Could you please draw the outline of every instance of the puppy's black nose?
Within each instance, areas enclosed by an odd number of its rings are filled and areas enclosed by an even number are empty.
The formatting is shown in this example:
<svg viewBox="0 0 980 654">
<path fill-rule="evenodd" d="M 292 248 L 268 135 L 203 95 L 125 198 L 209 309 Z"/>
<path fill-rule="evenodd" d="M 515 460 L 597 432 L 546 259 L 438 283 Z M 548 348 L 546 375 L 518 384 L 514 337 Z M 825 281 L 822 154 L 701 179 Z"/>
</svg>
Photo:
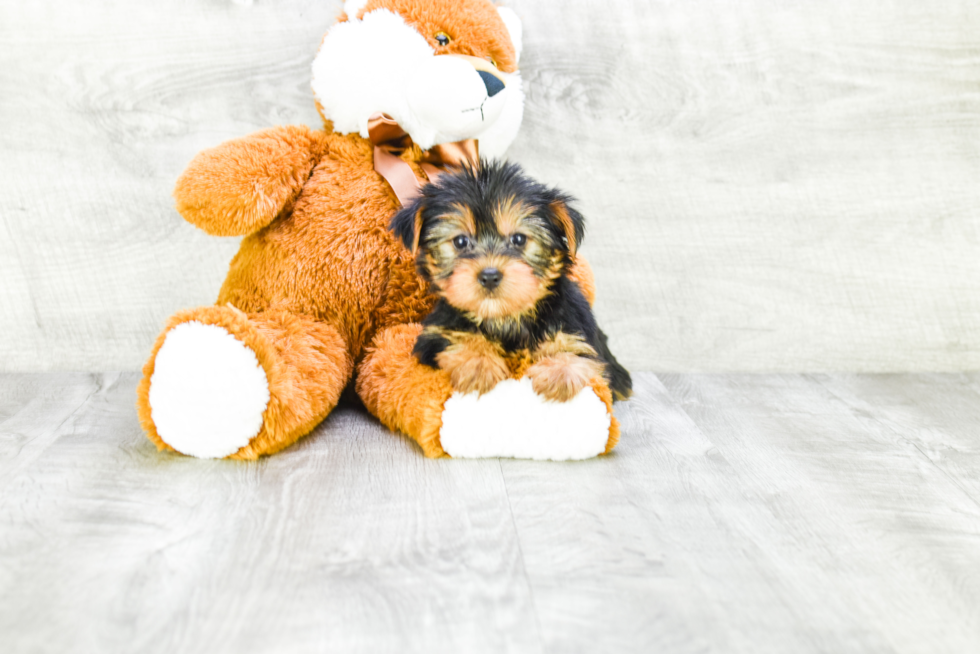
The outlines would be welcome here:
<svg viewBox="0 0 980 654">
<path fill-rule="evenodd" d="M 505 87 L 504 83 L 498 78 L 490 73 L 485 71 L 477 71 L 484 83 L 487 91 L 488 97 L 492 97 L 504 89 Z"/>
<path fill-rule="evenodd" d="M 499 284 L 502 279 L 502 274 L 497 268 L 486 268 L 479 273 L 478 278 L 480 284 L 488 290 L 494 290 Z"/>
</svg>

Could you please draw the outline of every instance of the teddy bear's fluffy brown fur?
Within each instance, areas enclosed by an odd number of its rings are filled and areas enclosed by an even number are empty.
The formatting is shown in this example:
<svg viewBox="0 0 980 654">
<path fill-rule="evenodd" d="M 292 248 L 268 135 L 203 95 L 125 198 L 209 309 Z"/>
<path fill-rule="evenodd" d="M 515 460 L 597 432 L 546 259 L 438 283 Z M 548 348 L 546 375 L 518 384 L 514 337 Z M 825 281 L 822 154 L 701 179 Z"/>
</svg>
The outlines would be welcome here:
<svg viewBox="0 0 980 654">
<path fill-rule="evenodd" d="M 427 456 L 443 456 L 439 435 L 441 408 L 452 392 L 445 374 L 421 365 L 410 354 L 422 319 L 434 302 L 416 272 L 412 254 L 389 232 L 389 221 L 400 205 L 388 183 L 373 170 L 373 144 L 357 134 L 338 135 L 327 120 L 322 132 L 303 127 L 276 127 L 198 153 L 178 180 L 174 194 L 180 215 L 209 234 L 221 236 L 245 236 L 214 305 L 174 314 L 152 350 L 138 394 L 139 418 L 150 439 L 162 449 L 172 449 L 157 433 L 148 396 L 157 354 L 171 328 L 192 321 L 221 327 L 253 351 L 268 380 L 270 398 L 259 434 L 230 457 L 248 459 L 281 450 L 312 430 L 332 409 L 356 370 L 356 390 L 369 410 L 388 427 L 405 432 L 417 441 Z M 425 12 L 411 14 L 411 3 L 394 0 L 371 0 L 365 10 L 381 6 L 409 13 L 405 19 L 425 24 L 433 11 L 442 17 L 461 16 L 453 29 L 478 31 L 483 37 L 468 42 L 486 50 L 461 53 L 495 57 L 502 68 L 516 66 L 513 49 L 491 5 L 483 0 L 430 0 Z M 590 299 L 594 293 L 591 271 L 580 261 L 574 274 Z M 405 151 L 402 158 L 421 176 L 419 148 Z M 592 385 L 600 399 L 611 408 L 611 395 L 603 383 Z M 615 445 L 617 429 L 614 420 L 607 449 Z"/>
</svg>

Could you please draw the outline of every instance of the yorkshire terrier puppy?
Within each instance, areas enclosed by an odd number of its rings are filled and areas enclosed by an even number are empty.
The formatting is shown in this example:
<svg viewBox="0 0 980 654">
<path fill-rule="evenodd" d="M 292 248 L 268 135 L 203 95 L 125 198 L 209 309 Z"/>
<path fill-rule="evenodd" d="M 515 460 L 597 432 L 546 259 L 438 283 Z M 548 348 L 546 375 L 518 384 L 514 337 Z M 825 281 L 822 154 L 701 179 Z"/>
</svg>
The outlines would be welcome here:
<svg viewBox="0 0 980 654">
<path fill-rule="evenodd" d="M 394 216 L 391 229 L 415 254 L 418 271 L 439 298 L 415 345 L 413 354 L 425 365 L 448 371 L 456 391 L 485 393 L 511 374 L 506 360 L 530 356 L 532 363 L 524 374 L 531 379 L 535 392 L 549 400 L 568 401 L 596 377 L 604 378 L 618 401 L 631 395 L 631 375 L 615 360 L 579 286 L 567 276 L 584 234 L 584 218 L 570 206 L 572 198 L 558 190 L 548 188 L 527 177 L 518 165 L 483 161 L 479 165 L 440 175 L 436 181 L 425 186 L 417 199 Z"/>
</svg>

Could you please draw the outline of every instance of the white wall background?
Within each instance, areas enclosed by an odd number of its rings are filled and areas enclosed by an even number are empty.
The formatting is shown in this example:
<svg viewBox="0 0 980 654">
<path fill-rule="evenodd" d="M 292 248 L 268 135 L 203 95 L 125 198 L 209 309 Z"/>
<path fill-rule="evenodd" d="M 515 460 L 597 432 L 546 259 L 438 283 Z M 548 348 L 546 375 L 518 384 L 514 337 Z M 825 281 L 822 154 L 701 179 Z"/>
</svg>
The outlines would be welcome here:
<svg viewBox="0 0 980 654">
<path fill-rule="evenodd" d="M 511 154 L 536 176 L 576 193 L 592 227 L 584 250 L 596 268 L 600 296 L 596 312 L 622 359 L 635 370 L 958 370 L 980 368 L 980 4 L 975 1 L 854 0 L 541 1 L 509 0 L 526 24 L 524 71 L 529 93 L 524 127 Z M 169 195 L 176 176 L 198 150 L 270 125 L 292 123 L 319 125 L 309 86 L 309 65 L 323 31 L 331 24 L 340 4 L 326 0 L 155 0 L 151 2 L 36 0 L 0 3 L 0 370 L 138 369 L 167 316 L 178 309 L 213 301 L 238 240 L 208 237 L 178 218 Z"/>
</svg>

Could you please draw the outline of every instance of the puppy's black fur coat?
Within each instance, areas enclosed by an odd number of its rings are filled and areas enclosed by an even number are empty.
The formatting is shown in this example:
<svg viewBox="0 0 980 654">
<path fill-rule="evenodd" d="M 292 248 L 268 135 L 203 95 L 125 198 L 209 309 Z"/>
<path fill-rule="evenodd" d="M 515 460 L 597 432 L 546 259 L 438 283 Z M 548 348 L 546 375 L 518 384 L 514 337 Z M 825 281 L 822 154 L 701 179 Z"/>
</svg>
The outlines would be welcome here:
<svg viewBox="0 0 980 654">
<path fill-rule="evenodd" d="M 570 204 L 573 199 L 559 190 L 549 188 L 526 176 L 517 164 L 482 161 L 479 166 L 441 174 L 436 181 L 425 186 L 418 198 L 395 215 L 391 223 L 392 231 L 411 249 L 416 250 L 418 271 L 440 297 L 433 311 L 423 322 L 424 329 L 413 350 L 420 363 L 439 369 L 437 357 L 452 344 L 451 334 L 479 334 L 501 346 L 506 353 L 532 352 L 560 333 L 578 337 L 593 349 L 616 400 L 627 398 L 631 392 L 631 377 L 609 350 L 606 335 L 598 328 L 590 306 L 577 284 L 566 275 L 573 262 L 574 251 L 584 237 L 584 219 Z M 497 257 L 516 257 L 530 267 L 543 293 L 530 310 L 500 318 L 484 319 L 453 305 L 439 292 L 440 282 L 449 279 L 458 260 L 477 257 L 480 252 L 493 252 Z M 469 237 L 473 242 L 469 249 L 457 249 L 450 261 L 435 249 L 447 238 L 438 228 L 447 215 L 457 214 L 464 208 L 475 229 Z M 521 205 L 523 224 L 535 242 L 535 247 L 518 247 L 503 235 L 498 224 L 500 207 L 510 207 Z"/>
</svg>

